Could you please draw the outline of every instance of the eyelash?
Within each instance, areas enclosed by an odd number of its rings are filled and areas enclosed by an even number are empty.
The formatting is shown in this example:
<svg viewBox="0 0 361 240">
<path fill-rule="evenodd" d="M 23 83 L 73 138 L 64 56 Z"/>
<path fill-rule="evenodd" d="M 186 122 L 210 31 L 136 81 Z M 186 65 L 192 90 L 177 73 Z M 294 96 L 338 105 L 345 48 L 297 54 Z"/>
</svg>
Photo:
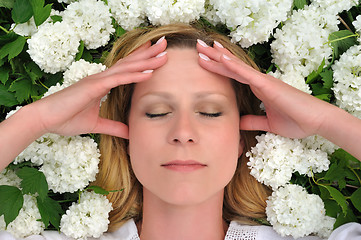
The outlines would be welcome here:
<svg viewBox="0 0 361 240">
<path fill-rule="evenodd" d="M 222 116 L 222 112 L 211 113 L 201 112 L 197 112 L 203 116 L 211 118 L 215 117 L 219 117 Z M 167 112 L 163 113 L 154 114 L 150 113 L 145 113 L 145 115 L 149 118 L 156 118 L 163 117 L 170 113 L 171 112 Z"/>
</svg>

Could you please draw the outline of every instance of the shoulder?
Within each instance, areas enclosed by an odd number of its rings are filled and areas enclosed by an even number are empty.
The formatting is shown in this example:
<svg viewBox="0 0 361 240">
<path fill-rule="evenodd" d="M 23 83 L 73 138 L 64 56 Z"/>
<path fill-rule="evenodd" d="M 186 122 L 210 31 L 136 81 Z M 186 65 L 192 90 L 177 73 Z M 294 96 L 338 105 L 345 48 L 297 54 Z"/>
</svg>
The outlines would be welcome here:
<svg viewBox="0 0 361 240">
<path fill-rule="evenodd" d="M 329 236 L 329 240 L 361 240 L 361 224 L 353 222 L 352 223 L 348 223 L 341 226 L 334 230 L 330 237 Z"/>
<path fill-rule="evenodd" d="M 134 240 L 140 240 L 138 233 L 138 231 L 135 223 L 133 219 L 131 219 L 129 220 L 117 230 L 113 232 L 108 234 L 107 236 L 112 237 L 115 239 Z"/>
</svg>

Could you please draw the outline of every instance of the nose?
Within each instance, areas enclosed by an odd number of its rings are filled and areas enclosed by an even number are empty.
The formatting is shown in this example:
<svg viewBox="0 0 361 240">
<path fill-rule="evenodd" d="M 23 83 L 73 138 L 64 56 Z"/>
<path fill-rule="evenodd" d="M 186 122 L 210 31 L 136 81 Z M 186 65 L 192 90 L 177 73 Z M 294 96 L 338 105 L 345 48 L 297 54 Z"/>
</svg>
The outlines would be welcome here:
<svg viewBox="0 0 361 240">
<path fill-rule="evenodd" d="M 173 119 L 168 138 L 168 142 L 172 144 L 179 144 L 196 143 L 198 139 L 197 128 L 195 119 L 192 119 L 192 116 L 185 114 L 183 114 Z"/>
</svg>

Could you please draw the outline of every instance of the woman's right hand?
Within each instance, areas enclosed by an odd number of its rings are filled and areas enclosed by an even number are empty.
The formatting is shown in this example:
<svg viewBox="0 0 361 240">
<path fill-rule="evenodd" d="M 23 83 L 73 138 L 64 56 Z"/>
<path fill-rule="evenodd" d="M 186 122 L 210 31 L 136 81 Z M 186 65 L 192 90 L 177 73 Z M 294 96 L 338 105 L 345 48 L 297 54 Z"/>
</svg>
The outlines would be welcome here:
<svg viewBox="0 0 361 240">
<path fill-rule="evenodd" d="M 151 71 L 145 71 L 157 69 L 166 63 L 167 59 L 166 55 L 157 56 L 166 49 L 167 44 L 165 39 L 161 38 L 158 43 L 153 45 L 149 42 L 140 47 L 128 56 L 120 60 L 110 68 L 100 73 L 89 76 L 83 79 L 69 87 L 25 107 L 39 125 L 43 133 L 54 133 L 68 136 L 89 133 L 99 133 L 111 135 L 124 138 L 128 138 L 128 129 L 125 124 L 115 121 L 99 117 L 99 109 L 101 98 L 105 96 L 111 89 L 120 85 L 139 82 L 149 79 L 152 75 Z"/>
</svg>

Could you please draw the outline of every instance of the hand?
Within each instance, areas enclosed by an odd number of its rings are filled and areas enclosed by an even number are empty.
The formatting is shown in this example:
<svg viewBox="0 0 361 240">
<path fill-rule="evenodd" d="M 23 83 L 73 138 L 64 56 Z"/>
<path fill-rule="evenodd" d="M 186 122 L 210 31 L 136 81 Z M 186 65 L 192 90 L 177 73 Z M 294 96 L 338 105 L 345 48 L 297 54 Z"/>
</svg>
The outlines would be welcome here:
<svg viewBox="0 0 361 240">
<path fill-rule="evenodd" d="M 120 60 L 110 68 L 100 73 L 86 77 L 75 84 L 63 90 L 58 92 L 27 106 L 26 107 L 36 119 L 37 123 L 41 125 L 44 133 L 48 132 L 55 133 L 62 135 L 75 135 L 87 133 L 99 133 L 128 138 L 128 129 L 125 124 L 115 121 L 99 117 L 99 111 L 100 101 L 111 89 L 120 85 L 139 82 L 151 78 L 152 73 L 142 73 L 146 70 L 152 70 L 158 68 L 166 63 L 167 59 L 166 55 L 159 57 L 155 57 L 165 50 L 167 45 L 166 40 L 162 40 L 159 44 L 152 45 L 148 42 L 136 50 L 128 56 Z"/>
<path fill-rule="evenodd" d="M 259 72 L 236 57 L 228 50 L 217 45 L 205 47 L 198 43 L 197 50 L 202 54 L 208 56 L 209 61 L 199 57 L 199 64 L 204 68 L 212 72 L 234 79 L 243 84 L 248 84 L 253 92 L 264 104 L 266 111 L 266 116 L 260 116 L 250 115 L 242 116 L 240 122 L 240 130 L 256 130 L 269 131 L 286 137 L 295 138 L 303 138 L 310 135 L 318 134 L 319 130 L 329 114 L 333 106 L 295 88 L 269 75 Z"/>
</svg>

